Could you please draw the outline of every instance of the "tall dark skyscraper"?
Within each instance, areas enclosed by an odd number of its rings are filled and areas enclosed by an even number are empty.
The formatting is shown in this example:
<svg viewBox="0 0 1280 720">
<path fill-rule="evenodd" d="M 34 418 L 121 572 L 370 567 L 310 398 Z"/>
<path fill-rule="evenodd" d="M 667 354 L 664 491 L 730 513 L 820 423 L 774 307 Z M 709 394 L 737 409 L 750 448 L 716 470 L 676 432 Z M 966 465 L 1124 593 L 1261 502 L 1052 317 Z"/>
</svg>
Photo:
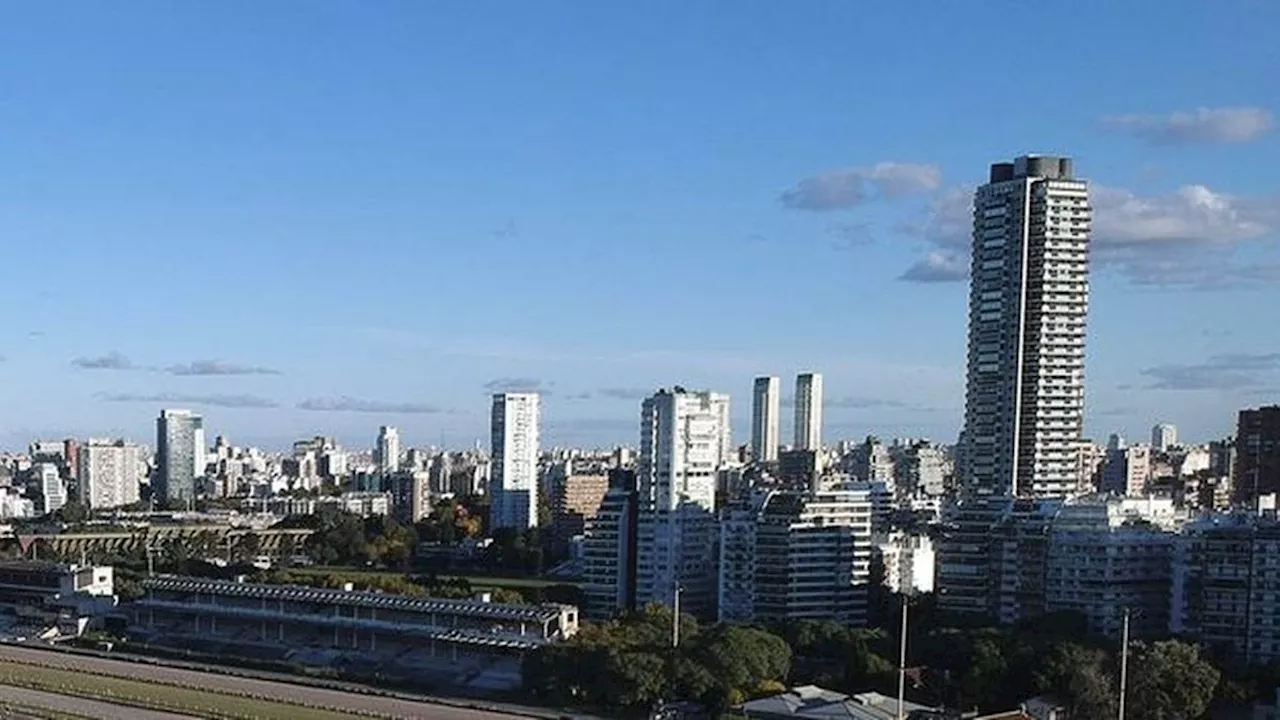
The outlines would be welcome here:
<svg viewBox="0 0 1280 720">
<path fill-rule="evenodd" d="M 1235 484 L 1233 489 L 1234 501 L 1251 506 L 1256 504 L 1259 497 L 1271 493 L 1280 493 L 1280 404 L 1240 411 L 1235 444 L 1236 458 Z"/>
</svg>

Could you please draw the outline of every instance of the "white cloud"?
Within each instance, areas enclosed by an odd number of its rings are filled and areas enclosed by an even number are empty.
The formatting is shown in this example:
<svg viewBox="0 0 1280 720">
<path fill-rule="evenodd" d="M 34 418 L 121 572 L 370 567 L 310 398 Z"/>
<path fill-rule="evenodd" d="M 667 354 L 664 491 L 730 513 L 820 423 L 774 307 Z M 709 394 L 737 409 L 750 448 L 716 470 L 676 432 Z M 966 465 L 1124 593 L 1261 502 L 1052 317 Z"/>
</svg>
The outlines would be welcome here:
<svg viewBox="0 0 1280 720">
<path fill-rule="evenodd" d="M 941 171 L 936 165 L 890 162 L 882 162 L 868 168 L 851 168 L 826 172 L 805 179 L 781 195 L 780 200 L 784 206 L 793 209 L 821 212 L 852 208 L 875 196 L 890 198 L 920 192 L 936 190 L 941 184 Z"/>
<path fill-rule="evenodd" d="M 901 280 L 926 283 L 952 282 L 965 280 L 969 273 L 968 255 L 959 252 L 946 250 L 936 250 L 928 253 L 909 267 L 900 277 Z"/>
<path fill-rule="evenodd" d="M 1117 271 L 1135 284 L 1189 287 L 1215 287 L 1230 284 L 1273 281 L 1280 277 L 1280 265 L 1239 264 L 1232 255 L 1243 243 L 1266 240 L 1280 231 L 1280 199 L 1237 198 L 1200 185 L 1189 185 L 1164 195 L 1144 195 L 1095 183 L 1090 187 L 1093 208 L 1092 261 L 1096 269 Z M 931 250 L 900 277 L 904 280 L 927 281 L 963 280 L 967 275 L 971 220 L 970 188 L 952 188 L 937 195 L 923 220 L 903 227 L 907 234 L 923 239 Z"/>
<path fill-rule="evenodd" d="M 1258 139 L 1274 129 L 1274 119 L 1271 112 L 1261 108 L 1246 107 L 1224 108 L 1210 108 L 1202 107 L 1194 110 L 1173 112 L 1165 115 L 1145 114 L 1130 114 L 1106 117 L 1103 121 L 1105 125 L 1151 143 L 1165 145 L 1203 143 L 1243 143 Z"/>
</svg>

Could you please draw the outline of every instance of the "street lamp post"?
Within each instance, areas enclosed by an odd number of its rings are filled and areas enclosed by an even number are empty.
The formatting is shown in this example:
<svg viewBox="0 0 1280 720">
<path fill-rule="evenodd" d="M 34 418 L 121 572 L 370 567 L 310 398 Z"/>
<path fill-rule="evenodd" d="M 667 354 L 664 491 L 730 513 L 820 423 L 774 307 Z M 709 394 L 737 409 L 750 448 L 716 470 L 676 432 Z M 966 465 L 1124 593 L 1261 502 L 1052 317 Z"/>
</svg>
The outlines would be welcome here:
<svg viewBox="0 0 1280 720">
<path fill-rule="evenodd" d="M 1125 711 L 1127 676 L 1127 668 L 1129 649 L 1130 621 L 1130 610 L 1126 608 L 1123 615 L 1121 659 L 1119 681 L 1118 720 L 1125 720 Z"/>
<path fill-rule="evenodd" d="M 900 649 L 897 706 L 896 720 L 905 720 L 905 691 L 906 669 L 907 636 L 908 626 L 908 596 L 902 595 L 902 602 Z"/>
</svg>

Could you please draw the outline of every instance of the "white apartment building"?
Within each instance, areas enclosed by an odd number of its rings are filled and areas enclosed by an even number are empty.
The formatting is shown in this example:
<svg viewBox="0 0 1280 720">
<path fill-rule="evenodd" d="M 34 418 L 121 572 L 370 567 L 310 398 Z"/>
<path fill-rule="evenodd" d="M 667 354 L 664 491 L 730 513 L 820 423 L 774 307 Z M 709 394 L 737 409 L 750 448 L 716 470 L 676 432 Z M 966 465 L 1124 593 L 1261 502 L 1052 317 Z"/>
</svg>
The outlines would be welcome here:
<svg viewBox="0 0 1280 720">
<path fill-rule="evenodd" d="M 123 440 L 90 439 L 79 450 L 78 482 L 81 502 L 93 510 L 113 508 L 138 503 L 140 495 L 140 483 L 145 473 L 142 449 Z"/>
<path fill-rule="evenodd" d="M 1177 429 L 1175 425 L 1167 423 L 1156 424 L 1152 429 L 1151 434 L 1151 444 L 1152 448 L 1160 452 L 1164 452 L 1178 445 L 1178 440 Z"/>
<path fill-rule="evenodd" d="M 376 443 L 375 454 L 375 461 L 378 472 L 384 475 L 395 473 L 400 469 L 401 453 L 401 443 L 398 429 L 390 426 L 381 426 L 379 430 Z"/>
<path fill-rule="evenodd" d="M 728 396 L 705 391 L 695 392 L 676 387 L 670 391 L 661 390 L 642 403 L 640 452 L 637 464 L 638 507 L 637 572 L 636 601 L 639 606 L 653 601 L 671 606 L 679 590 L 683 609 L 700 616 L 713 616 L 716 599 L 716 567 L 717 539 L 716 502 L 717 471 L 732 457 Z"/>
<path fill-rule="evenodd" d="M 1134 634 L 1160 635 L 1167 623 L 1173 537 L 1186 518 L 1169 499 L 1092 497 L 1067 500 L 996 496 L 952 504 L 943 518 L 945 531 L 938 545 L 939 608 L 988 617 L 1007 624 L 1061 610 L 1076 610 L 1086 616 L 1092 633 L 1117 633 L 1125 606 L 1141 611 L 1142 619 L 1134 618 Z"/>
<path fill-rule="evenodd" d="M 893 593 L 911 595 L 934 592 L 936 559 L 932 540 L 925 534 L 894 531 L 876 538 L 875 552 L 881 560 L 884 570 L 883 584 Z"/>
<path fill-rule="evenodd" d="M 974 201 L 967 362 L 966 405 L 962 453 L 965 489 L 971 493 L 1059 497 L 1072 495 L 1077 485 L 1077 452 L 1083 424 L 1084 343 L 1088 296 L 1088 266 L 1091 213 L 1087 182 L 1075 178 L 1070 158 L 1025 155 L 1009 163 L 992 164 L 989 182 L 976 190 Z"/>
<path fill-rule="evenodd" d="M 39 463 L 34 467 L 35 475 L 43 497 L 43 512 L 47 514 L 56 511 L 67 503 L 66 490 L 61 478 L 58 466 L 52 463 Z"/>
<path fill-rule="evenodd" d="M 872 555 L 871 498 L 867 488 L 801 493 L 771 492 L 754 496 L 745 506 L 728 510 L 721 521 L 718 616 L 721 621 L 773 623 L 803 619 L 828 619 L 850 625 L 865 625 Z"/>
<path fill-rule="evenodd" d="M 1114 637 L 1120 634 L 1125 608 L 1131 611 L 1131 631 L 1135 637 L 1163 637 L 1168 627 L 1173 551 L 1177 530 L 1186 519 L 1170 499 L 1141 498 L 1105 499 L 1066 503 L 1053 519 L 1044 580 L 1045 612 L 1077 611 L 1086 617 L 1090 631 Z"/>
<path fill-rule="evenodd" d="M 823 376 L 818 373 L 802 373 L 796 377 L 794 436 L 794 449 L 818 451 L 822 448 L 823 391 Z"/>
<path fill-rule="evenodd" d="M 496 393 L 492 398 L 491 433 L 491 452 L 492 462 L 490 482 L 491 505 L 490 516 L 490 529 L 513 528 L 521 531 L 538 525 L 538 476 L 540 398 L 537 393 Z"/>
<path fill-rule="evenodd" d="M 31 499 L 23 497 L 19 489 L 11 487 L 0 487 L 0 520 L 21 519 L 34 517 L 36 508 L 34 503 Z"/>
<path fill-rule="evenodd" d="M 751 443 L 753 460 L 772 462 L 778 460 L 780 403 L 780 377 L 759 377 L 754 380 L 752 399 L 752 428 Z"/>
</svg>

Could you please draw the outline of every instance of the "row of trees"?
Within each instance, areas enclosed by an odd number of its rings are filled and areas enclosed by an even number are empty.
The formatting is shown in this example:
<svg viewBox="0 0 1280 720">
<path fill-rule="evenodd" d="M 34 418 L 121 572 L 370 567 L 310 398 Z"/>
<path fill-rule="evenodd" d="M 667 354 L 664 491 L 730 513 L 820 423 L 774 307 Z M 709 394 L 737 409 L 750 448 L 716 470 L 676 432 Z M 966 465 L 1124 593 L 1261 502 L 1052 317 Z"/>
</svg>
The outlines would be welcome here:
<svg viewBox="0 0 1280 720">
<path fill-rule="evenodd" d="M 577 637 L 528 656 L 525 671 L 527 692 L 543 701 L 621 712 L 646 708 L 658 699 L 696 699 L 718 710 L 756 696 L 776 693 L 786 685 L 814 684 L 850 694 L 874 689 L 890 696 L 897 694 L 897 636 L 880 629 L 849 628 L 834 622 L 802 621 L 772 630 L 725 625 L 698 628 L 688 616 L 682 620 L 684 638 L 677 652 L 671 649 L 671 612 L 653 605 L 636 614 L 606 624 L 587 624 Z M 1074 720 L 1108 720 L 1116 715 L 1118 696 L 1118 657 L 1113 647 L 1087 640 L 1080 618 L 1067 613 L 1014 627 L 930 627 L 928 621 L 913 629 L 909 641 L 908 699 L 922 704 L 992 713 L 1011 709 L 1033 696 L 1050 695 L 1065 706 Z M 1130 657 L 1127 714 L 1133 720 L 1188 720 L 1204 716 L 1213 702 L 1248 699 L 1250 683 L 1226 679 L 1195 645 L 1175 639 L 1133 644 Z M 1255 679 L 1252 689 L 1265 687 L 1267 680 Z"/>
<path fill-rule="evenodd" d="M 527 691 L 541 701 L 561 706 L 574 705 L 610 710 L 647 708 L 657 701 L 670 698 L 696 699 L 719 711 L 756 694 L 780 692 L 791 665 L 791 650 L 781 637 L 757 628 L 728 625 L 701 628 L 691 616 L 682 615 L 680 647 L 672 648 L 672 612 L 668 609 L 654 604 L 643 611 L 610 623 L 585 625 L 580 633 L 567 642 L 549 646 L 527 657 L 524 670 Z"/>
</svg>

